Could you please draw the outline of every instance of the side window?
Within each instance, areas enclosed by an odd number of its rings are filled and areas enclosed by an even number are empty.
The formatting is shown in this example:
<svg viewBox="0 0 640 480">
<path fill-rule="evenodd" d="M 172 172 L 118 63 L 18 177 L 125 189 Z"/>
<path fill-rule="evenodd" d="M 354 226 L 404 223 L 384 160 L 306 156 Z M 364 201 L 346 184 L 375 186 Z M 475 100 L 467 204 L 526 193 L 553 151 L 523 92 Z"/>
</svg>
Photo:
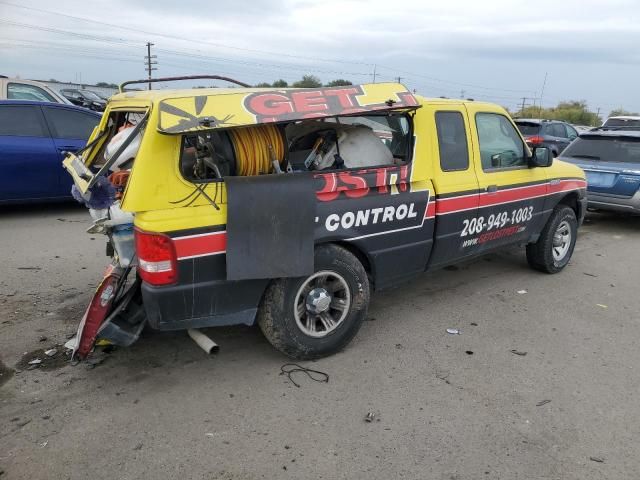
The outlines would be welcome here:
<svg viewBox="0 0 640 480">
<path fill-rule="evenodd" d="M 550 136 L 561 138 L 567 138 L 566 131 L 563 124 L 555 123 L 548 125 L 549 133 Z"/>
<path fill-rule="evenodd" d="M 568 138 L 571 139 L 578 137 L 578 134 L 576 130 L 571 126 L 567 124 L 565 124 L 565 126 L 567 133 Z"/>
<path fill-rule="evenodd" d="M 435 116 L 439 148 L 440 164 L 442 171 L 458 171 L 468 169 L 469 165 L 467 138 L 465 130 L 464 118 L 460 112 L 448 111 L 436 112 Z"/>
<path fill-rule="evenodd" d="M 7 99 L 31 100 L 36 101 L 41 101 L 58 102 L 55 98 L 43 89 L 34 85 L 15 83 L 9 83 L 7 86 Z"/>
<path fill-rule="evenodd" d="M 19 105 L 0 105 L 0 136 L 13 136 L 36 137 L 49 137 L 44 124 L 39 106 Z"/>
<path fill-rule="evenodd" d="M 482 166 L 483 170 L 488 170 L 515 167 L 522 167 L 527 166 L 527 160 L 524 154 L 524 145 L 520 137 L 511 123 L 507 118 L 502 115 L 493 113 L 476 113 L 476 122 Z"/>
<path fill-rule="evenodd" d="M 100 121 L 99 117 L 85 113 L 63 108 L 48 107 L 44 107 L 44 111 L 47 122 L 54 138 L 69 139 L 79 139 L 84 140 L 88 139 L 93 129 Z"/>
</svg>

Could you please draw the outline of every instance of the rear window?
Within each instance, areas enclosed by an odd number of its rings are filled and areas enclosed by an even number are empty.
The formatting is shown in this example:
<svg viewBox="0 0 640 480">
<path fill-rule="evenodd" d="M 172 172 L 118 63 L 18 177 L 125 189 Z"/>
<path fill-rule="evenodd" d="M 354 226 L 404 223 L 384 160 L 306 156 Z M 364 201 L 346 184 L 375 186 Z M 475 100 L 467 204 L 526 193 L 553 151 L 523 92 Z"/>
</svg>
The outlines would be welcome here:
<svg viewBox="0 0 640 480">
<path fill-rule="evenodd" d="M 636 119 L 626 119 L 608 118 L 604 124 L 604 126 L 609 127 L 640 127 L 640 120 Z"/>
<path fill-rule="evenodd" d="M 520 131 L 523 136 L 531 136 L 539 134 L 540 130 L 540 124 L 536 123 L 526 123 L 516 122 L 516 125 Z"/>
<path fill-rule="evenodd" d="M 640 163 L 640 138 L 609 137 L 581 136 L 566 148 L 562 155 L 563 157 L 591 159 L 606 162 Z"/>
</svg>

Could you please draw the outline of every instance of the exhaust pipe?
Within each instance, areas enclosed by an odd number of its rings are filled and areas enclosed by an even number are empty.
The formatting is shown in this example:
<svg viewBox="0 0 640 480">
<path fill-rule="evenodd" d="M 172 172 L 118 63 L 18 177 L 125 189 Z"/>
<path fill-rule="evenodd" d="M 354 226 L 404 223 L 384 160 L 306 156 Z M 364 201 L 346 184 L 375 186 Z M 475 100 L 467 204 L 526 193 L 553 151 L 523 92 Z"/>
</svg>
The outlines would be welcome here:
<svg viewBox="0 0 640 480">
<path fill-rule="evenodd" d="M 189 336 L 208 354 L 217 353 L 220 347 L 210 338 L 199 330 L 197 329 L 188 329 L 187 331 Z"/>
</svg>

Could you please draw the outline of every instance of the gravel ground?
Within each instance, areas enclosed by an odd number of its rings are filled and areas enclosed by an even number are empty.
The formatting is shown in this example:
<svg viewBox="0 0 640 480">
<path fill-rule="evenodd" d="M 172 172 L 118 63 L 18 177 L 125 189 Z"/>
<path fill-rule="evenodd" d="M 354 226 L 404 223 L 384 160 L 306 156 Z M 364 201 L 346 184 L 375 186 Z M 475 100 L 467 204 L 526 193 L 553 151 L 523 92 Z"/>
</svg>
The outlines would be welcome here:
<svg viewBox="0 0 640 480">
<path fill-rule="evenodd" d="M 206 356 L 184 332 L 166 333 L 148 332 L 132 347 L 97 356 L 101 364 L 70 366 L 59 353 L 31 371 L 27 361 L 60 344 L 73 332 L 106 263 L 103 238 L 83 233 L 90 221 L 85 210 L 71 205 L 0 209 L 2 257 L 0 270 L 0 479 L 128 479 L 151 478 L 210 479 L 306 478 L 431 479 L 640 479 L 640 403 L 636 400 L 640 385 L 638 339 L 640 335 L 640 219 L 592 214 L 581 231 L 573 261 L 562 274 L 551 276 L 529 271 L 522 250 L 509 250 L 422 277 L 400 288 L 374 295 L 368 320 L 352 344 L 343 353 L 305 365 L 329 374 L 328 383 L 314 382 L 303 374 L 293 374 L 299 389 L 280 371 L 287 360 L 271 348 L 256 328 L 225 328 L 206 331 L 222 346 L 218 356 Z M 462 335 L 448 335 L 446 328 L 459 328 Z M 372 423 L 364 420 L 369 411 L 375 413 Z"/>
</svg>

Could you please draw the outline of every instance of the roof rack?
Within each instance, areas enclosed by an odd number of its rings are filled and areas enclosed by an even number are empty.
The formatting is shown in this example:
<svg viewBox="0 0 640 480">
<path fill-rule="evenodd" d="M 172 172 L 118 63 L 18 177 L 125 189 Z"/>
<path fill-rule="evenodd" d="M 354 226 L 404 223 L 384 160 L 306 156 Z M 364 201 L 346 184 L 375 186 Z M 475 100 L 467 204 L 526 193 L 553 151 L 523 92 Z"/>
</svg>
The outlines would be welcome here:
<svg viewBox="0 0 640 480">
<path fill-rule="evenodd" d="M 171 81 L 186 80 L 209 79 L 226 81 L 246 88 L 250 88 L 251 86 L 243 82 L 233 79 L 229 77 L 214 75 L 194 75 L 190 76 L 168 77 L 150 79 L 136 80 L 132 80 L 124 82 L 119 86 L 119 92 L 122 93 L 125 86 L 133 84 L 148 83 L 154 83 Z"/>
</svg>

